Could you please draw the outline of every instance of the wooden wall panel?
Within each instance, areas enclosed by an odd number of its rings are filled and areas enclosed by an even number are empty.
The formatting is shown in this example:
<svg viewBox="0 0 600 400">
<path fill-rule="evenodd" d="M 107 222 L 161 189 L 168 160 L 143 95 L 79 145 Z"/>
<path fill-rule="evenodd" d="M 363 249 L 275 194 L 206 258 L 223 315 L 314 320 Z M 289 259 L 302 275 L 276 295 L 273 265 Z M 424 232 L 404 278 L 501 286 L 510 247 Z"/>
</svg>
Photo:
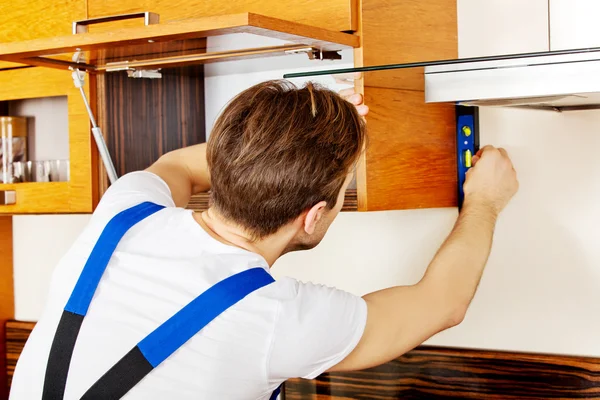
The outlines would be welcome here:
<svg viewBox="0 0 600 400">
<path fill-rule="evenodd" d="M 323 374 L 315 380 L 291 380 L 285 383 L 285 400 L 366 399 L 390 400 L 395 399 L 411 400 L 462 399 L 503 400 L 600 399 L 600 359 L 566 356 L 540 355 L 421 347 L 392 362 L 368 370 L 349 373 Z"/>
<path fill-rule="evenodd" d="M 358 172 L 358 210 L 380 210 L 457 206 L 455 138 L 455 119 L 453 107 L 444 105 L 425 105 L 424 100 L 423 68 L 411 70 L 402 70 L 366 73 L 358 86 L 363 92 L 371 111 L 367 118 L 370 142 Z M 362 36 L 362 48 L 354 53 L 356 66 L 365 66 L 453 58 L 458 57 L 456 0 L 361 0 L 359 32 Z"/>
<path fill-rule="evenodd" d="M 294 379 L 286 382 L 283 392 L 284 400 L 328 400 L 372 399 L 387 400 L 397 399 L 414 400 L 470 399 L 495 400 L 600 399 L 600 359 L 568 356 L 436 348 L 423 346 L 416 349 L 393 361 L 378 367 L 358 372 L 324 374 L 313 380 Z M 11 379 L 20 353 L 35 324 L 30 322 L 8 321 L 6 327 L 8 375 Z"/>
<path fill-rule="evenodd" d="M 7 322 L 3 327 L 6 331 L 6 338 L 5 343 L 7 351 L 6 356 L 6 372 L 8 387 L 9 389 L 11 383 L 15 368 L 19 357 L 31 332 L 36 324 L 32 322 L 24 322 L 11 320 Z"/>
<path fill-rule="evenodd" d="M 6 363 L 5 321 L 14 318 L 14 294 L 13 271 L 13 252 L 12 217 L 2 216 L 0 219 L 0 371 L 5 371 Z M 8 396 L 6 374 L 0 373 L 0 399 L 6 399 Z"/>
<path fill-rule="evenodd" d="M 234 0 L 226 1 L 216 0 L 93 0 L 88 0 L 88 8 L 90 17 L 94 17 L 146 11 L 159 13 L 161 22 L 218 15 L 250 12 L 339 31 L 355 30 L 356 25 L 356 0 L 306 0 L 299 2 L 290 0 L 274 1 Z M 140 21 L 131 22 L 122 21 L 112 24 L 108 24 L 90 29 L 94 31 L 117 27 L 141 25 Z"/>
<path fill-rule="evenodd" d="M 130 78 L 124 73 L 110 73 L 106 75 L 104 85 L 105 97 L 102 101 L 105 107 L 104 132 L 111 155 L 119 176 L 134 171 L 145 169 L 166 152 L 189 145 L 205 142 L 204 85 L 204 72 L 203 65 L 189 67 L 162 70 L 163 75 L 162 79 L 138 79 Z"/>
<path fill-rule="evenodd" d="M 424 92 L 381 88 L 367 88 L 365 92 L 365 101 L 371 109 L 368 120 L 369 138 L 369 147 L 365 155 L 366 169 L 366 178 L 368 185 L 368 210 L 407 209 L 437 207 L 451 207 L 457 205 L 457 182 L 455 161 L 454 110 L 453 105 L 424 105 Z"/>
<path fill-rule="evenodd" d="M 0 14 L 2 18 L 2 29 L 0 29 L 0 43 L 51 37 L 61 35 L 68 35 L 72 33 L 72 22 L 76 20 L 85 19 L 87 14 L 86 0 L 62 0 L 58 1 L 38 0 L 17 0 L 15 1 L 0 1 Z"/>
</svg>

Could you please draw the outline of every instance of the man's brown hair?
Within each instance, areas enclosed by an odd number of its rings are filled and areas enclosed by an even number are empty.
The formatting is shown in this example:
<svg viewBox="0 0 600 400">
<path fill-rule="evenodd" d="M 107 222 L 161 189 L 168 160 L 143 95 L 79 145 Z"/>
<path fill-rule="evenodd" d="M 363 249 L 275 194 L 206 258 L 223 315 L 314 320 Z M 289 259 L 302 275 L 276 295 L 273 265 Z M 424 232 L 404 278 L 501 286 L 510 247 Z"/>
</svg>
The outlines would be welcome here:
<svg viewBox="0 0 600 400">
<path fill-rule="evenodd" d="M 211 196 L 212 204 L 222 215 L 243 227 L 256 239 L 272 234 L 319 202 L 325 200 L 329 208 L 334 208 L 340 190 L 349 172 L 358 159 L 366 140 L 365 123 L 354 106 L 334 92 L 311 83 L 302 88 L 298 88 L 288 81 L 269 81 L 254 86 L 242 92 L 227 105 L 216 121 L 208 141 L 207 158 L 211 178 L 212 192 Z"/>
</svg>

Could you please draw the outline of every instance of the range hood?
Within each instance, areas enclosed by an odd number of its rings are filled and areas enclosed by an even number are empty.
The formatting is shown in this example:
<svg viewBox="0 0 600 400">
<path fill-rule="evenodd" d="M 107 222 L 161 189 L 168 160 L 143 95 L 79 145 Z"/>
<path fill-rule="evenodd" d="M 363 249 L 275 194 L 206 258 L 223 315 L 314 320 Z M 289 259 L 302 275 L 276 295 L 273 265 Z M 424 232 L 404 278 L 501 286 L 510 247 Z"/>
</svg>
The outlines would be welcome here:
<svg viewBox="0 0 600 400">
<path fill-rule="evenodd" d="M 521 107 L 562 111 L 600 108 L 600 48 L 579 49 L 444 60 L 370 66 L 324 71 L 312 71 L 286 74 L 283 78 L 292 78 L 333 74 L 366 73 L 379 74 L 379 81 L 385 82 L 387 87 L 394 87 L 399 89 L 418 90 L 423 83 L 426 103 L 455 103 L 459 105 L 484 106 Z M 405 76 L 396 70 L 409 70 Z M 406 82 L 416 83 L 418 86 L 406 86 Z M 391 75 L 381 74 L 385 71 L 391 71 Z M 424 83 L 416 76 L 424 76 Z"/>
<path fill-rule="evenodd" d="M 454 102 L 461 105 L 484 106 L 522 107 L 563 111 L 600 108 L 600 48 L 585 49 L 476 58 L 441 62 L 436 65 L 425 66 L 425 98 L 427 103 Z"/>
</svg>

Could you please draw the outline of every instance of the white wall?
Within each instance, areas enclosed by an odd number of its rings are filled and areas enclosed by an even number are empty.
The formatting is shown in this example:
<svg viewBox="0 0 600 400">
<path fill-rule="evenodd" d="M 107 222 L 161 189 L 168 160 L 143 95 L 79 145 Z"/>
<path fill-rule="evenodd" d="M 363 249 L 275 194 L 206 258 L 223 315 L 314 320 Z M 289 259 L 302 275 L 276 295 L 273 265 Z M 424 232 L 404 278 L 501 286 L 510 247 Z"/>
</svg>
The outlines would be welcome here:
<svg viewBox="0 0 600 400">
<path fill-rule="evenodd" d="M 504 146 L 511 152 L 522 183 L 522 189 L 499 221 L 493 251 L 477 295 L 463 324 L 428 341 L 438 345 L 600 356 L 600 248 L 597 244 L 600 234 L 600 165 L 596 156 L 600 149 L 600 135 L 597 131 L 600 115 L 597 111 L 562 114 L 515 110 L 487 109 L 481 112 L 482 142 Z M 334 224 L 322 244 L 313 251 L 286 255 L 276 265 L 273 273 L 332 285 L 359 294 L 394 285 L 413 283 L 419 279 L 433 254 L 451 227 L 456 217 L 456 209 L 438 209 L 371 213 L 343 213 Z M 34 238 L 24 228 L 53 232 L 59 238 L 68 224 L 83 222 L 75 217 L 32 217 L 15 217 L 15 260 L 17 273 L 30 278 L 17 281 L 17 318 L 34 318 L 38 314 L 45 291 L 45 271 L 51 270 L 59 255 L 45 251 L 45 236 Z M 270 59 L 208 65 L 207 70 L 207 121 L 211 122 L 218 111 L 233 94 L 257 81 L 281 77 L 281 70 L 296 69 L 303 56 L 298 56 L 290 67 L 290 59 Z M 475 7 L 482 0 L 459 0 L 459 42 L 462 55 L 485 54 L 497 33 L 493 24 L 481 23 L 486 10 Z M 526 30 L 517 36 L 505 35 L 503 41 L 518 41 L 526 48 L 543 45 L 541 35 L 528 35 Z M 499 49 L 512 49 L 511 42 L 494 44 Z M 27 258 L 23 256 L 33 248 L 41 250 Z M 212 42 L 217 47 L 229 45 Z M 73 240 L 71 234 L 64 242 Z"/>
<path fill-rule="evenodd" d="M 46 160 L 69 159 L 68 105 L 66 96 L 58 96 L 60 97 L 36 98 L 9 102 L 10 108 L 9 112 L 11 115 L 28 117 L 28 160 Z"/>
<path fill-rule="evenodd" d="M 37 321 L 43 310 L 49 282 L 54 267 L 67 251 L 89 220 L 90 215 L 36 215 L 32 216 L 13 216 L 14 277 L 15 293 L 15 316 L 17 320 L 30 321 Z"/>
<path fill-rule="evenodd" d="M 550 10 L 550 18 L 551 36 L 550 38 L 551 50 L 574 49 L 600 46 L 600 24 L 598 24 L 598 14 L 600 11 L 600 3 L 596 0 L 549 0 Z"/>
</svg>

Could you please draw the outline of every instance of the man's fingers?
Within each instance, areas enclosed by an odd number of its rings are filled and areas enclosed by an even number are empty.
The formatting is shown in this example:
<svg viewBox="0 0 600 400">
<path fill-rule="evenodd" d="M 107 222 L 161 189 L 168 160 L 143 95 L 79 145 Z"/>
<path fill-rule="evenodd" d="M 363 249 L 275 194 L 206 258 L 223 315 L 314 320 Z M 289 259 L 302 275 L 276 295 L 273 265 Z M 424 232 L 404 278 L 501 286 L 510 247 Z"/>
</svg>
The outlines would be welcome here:
<svg viewBox="0 0 600 400">
<path fill-rule="evenodd" d="M 357 80 L 361 79 L 363 73 L 359 72 L 356 72 L 352 73 L 336 74 L 332 75 L 334 78 L 336 83 L 345 84 L 354 84 L 354 81 Z"/>
<path fill-rule="evenodd" d="M 357 112 L 358 110 L 359 115 L 364 116 L 366 116 L 367 115 L 369 111 L 369 107 L 368 106 L 363 104 L 364 105 L 360 105 L 356 106 Z"/>
<path fill-rule="evenodd" d="M 346 98 L 356 93 L 355 89 L 353 88 L 346 88 L 348 89 L 343 89 L 338 92 L 338 93 L 341 97 Z"/>
<path fill-rule="evenodd" d="M 357 93 L 356 93 L 354 89 L 344 89 L 340 91 L 339 90 L 339 95 L 347 101 L 348 101 L 355 105 L 359 105 L 363 103 L 363 98 L 361 94 Z"/>
<path fill-rule="evenodd" d="M 477 157 L 481 157 L 484 152 L 495 148 L 491 145 L 487 145 L 485 146 L 479 150 L 476 154 Z"/>
<path fill-rule="evenodd" d="M 498 149 L 504 158 L 508 160 L 511 164 L 512 168 L 512 170 L 516 172 L 515 167 L 514 169 L 514 164 L 512 164 L 512 161 L 509 156 L 507 152 L 504 148 L 500 148 Z"/>
</svg>

